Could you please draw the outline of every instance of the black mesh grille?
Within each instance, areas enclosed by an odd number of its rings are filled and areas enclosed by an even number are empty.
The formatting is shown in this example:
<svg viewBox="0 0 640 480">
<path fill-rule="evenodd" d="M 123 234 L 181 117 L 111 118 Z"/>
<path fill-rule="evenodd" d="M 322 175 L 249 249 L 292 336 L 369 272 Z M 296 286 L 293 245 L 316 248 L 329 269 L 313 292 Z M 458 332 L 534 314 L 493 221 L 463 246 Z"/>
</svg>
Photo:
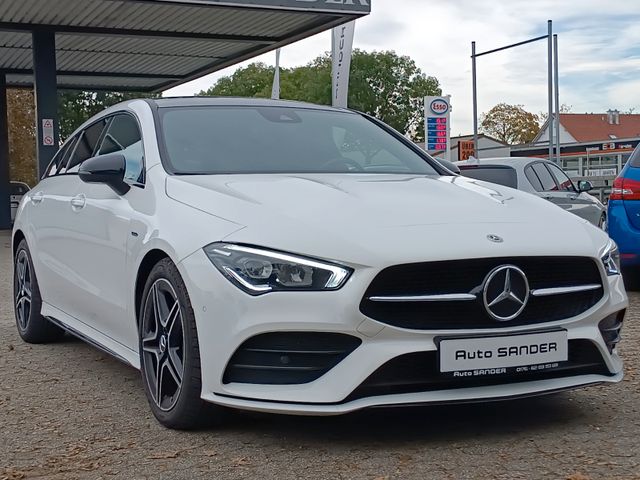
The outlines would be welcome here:
<svg viewBox="0 0 640 480">
<path fill-rule="evenodd" d="M 361 339 L 349 335 L 333 333 L 299 332 L 280 332 L 263 334 L 251 338 L 243 343 L 234 354 L 228 364 L 223 379 L 224 383 L 272 384 L 280 385 L 309 383 L 322 376 L 356 349 L 361 343 Z"/>
<path fill-rule="evenodd" d="M 451 373 L 443 374 L 439 372 L 438 361 L 438 352 L 434 351 L 406 354 L 392 359 L 377 370 L 370 376 L 348 397 L 347 401 L 373 396 L 431 391 L 505 384 L 573 376 L 590 374 L 611 375 L 604 362 L 595 344 L 588 340 L 578 339 L 569 341 L 568 362 L 561 362 L 557 368 L 531 372 L 513 372 L 500 375 L 469 377 L 453 377 Z"/>
<path fill-rule="evenodd" d="M 519 267 L 526 275 L 531 289 L 536 289 L 593 284 L 603 285 L 597 263 L 592 259 L 580 257 L 509 257 L 505 258 L 472 259 L 399 265 L 387 268 L 378 274 L 369 287 L 360 305 L 361 312 L 374 319 L 398 327 L 414 329 L 440 329 L 491 328 L 542 323 L 573 317 L 587 310 L 597 303 L 603 296 L 603 289 L 541 297 L 530 297 L 526 308 L 517 318 L 508 322 L 497 322 L 488 315 L 482 303 L 482 284 L 489 273 L 496 267 L 509 264 Z M 422 302 L 377 302 L 369 300 L 370 296 L 431 295 L 474 292 L 478 298 L 474 301 Z"/>
</svg>

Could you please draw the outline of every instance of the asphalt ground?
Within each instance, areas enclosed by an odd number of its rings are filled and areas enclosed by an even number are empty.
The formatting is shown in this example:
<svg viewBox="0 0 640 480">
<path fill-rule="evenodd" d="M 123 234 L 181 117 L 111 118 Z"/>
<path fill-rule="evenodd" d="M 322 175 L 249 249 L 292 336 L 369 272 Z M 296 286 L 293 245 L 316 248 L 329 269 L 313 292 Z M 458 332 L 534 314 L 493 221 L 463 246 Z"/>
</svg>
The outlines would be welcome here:
<svg viewBox="0 0 640 480">
<path fill-rule="evenodd" d="M 543 397 L 485 404 L 371 410 L 345 416 L 324 418 L 282 416 L 241 413 L 232 415 L 224 425 L 193 432 L 170 431 L 160 426 L 151 415 L 137 371 L 72 337 L 50 345 L 29 345 L 21 341 L 16 331 L 11 298 L 12 266 L 8 232 L 0 233 L 0 479 L 44 478 L 51 479 L 281 479 L 487 479 L 640 479 L 640 293 L 630 293 L 631 304 L 625 323 L 620 351 L 625 361 L 625 380 L 616 386 L 597 386 Z"/>
</svg>

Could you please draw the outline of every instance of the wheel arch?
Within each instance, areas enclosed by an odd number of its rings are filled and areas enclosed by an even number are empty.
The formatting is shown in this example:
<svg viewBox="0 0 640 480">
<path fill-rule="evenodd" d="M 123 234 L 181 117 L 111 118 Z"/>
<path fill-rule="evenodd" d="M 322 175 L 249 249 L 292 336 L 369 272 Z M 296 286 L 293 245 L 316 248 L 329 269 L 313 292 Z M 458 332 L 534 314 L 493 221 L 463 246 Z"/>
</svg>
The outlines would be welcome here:
<svg viewBox="0 0 640 480">
<path fill-rule="evenodd" d="M 138 268 L 135 285 L 135 303 L 134 305 L 136 317 L 136 324 L 138 324 L 140 320 L 140 313 L 141 301 L 146 282 L 153 268 L 157 263 L 166 258 L 171 258 L 170 255 L 163 250 L 158 248 L 154 248 L 145 254 Z"/>
<path fill-rule="evenodd" d="M 14 232 L 12 242 L 12 252 L 14 259 L 17 252 L 18 245 L 19 245 L 21 241 L 26 239 L 26 237 L 22 231 L 22 230 L 18 229 Z"/>
</svg>

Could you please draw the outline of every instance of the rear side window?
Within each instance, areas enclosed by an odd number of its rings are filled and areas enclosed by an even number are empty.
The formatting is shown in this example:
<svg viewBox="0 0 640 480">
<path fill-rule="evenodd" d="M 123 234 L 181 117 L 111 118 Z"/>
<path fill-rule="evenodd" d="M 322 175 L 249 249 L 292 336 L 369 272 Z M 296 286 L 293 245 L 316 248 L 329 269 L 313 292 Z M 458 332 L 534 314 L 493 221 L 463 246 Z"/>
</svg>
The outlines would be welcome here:
<svg viewBox="0 0 640 480">
<path fill-rule="evenodd" d="M 640 167 L 640 144 L 639 144 L 632 153 L 628 161 L 632 167 Z"/>
<path fill-rule="evenodd" d="M 101 155 L 118 152 L 122 153 L 125 157 L 126 164 L 125 179 L 131 182 L 138 183 L 143 183 L 143 155 L 142 142 L 138 124 L 135 118 L 128 114 L 119 114 L 114 116 L 103 139 L 98 153 Z"/>
<path fill-rule="evenodd" d="M 10 186 L 10 194 L 13 195 L 20 196 L 25 194 L 28 190 L 28 189 L 25 185 L 17 183 L 12 183 Z"/>
<path fill-rule="evenodd" d="M 95 150 L 98 143 L 101 138 L 104 128 L 107 123 L 107 119 L 103 119 L 91 125 L 82 132 L 67 167 L 66 173 L 77 173 L 80 165 L 83 161 L 93 156 Z"/>
<path fill-rule="evenodd" d="M 506 166 L 478 166 L 476 167 L 465 168 L 461 169 L 461 174 L 466 177 L 497 184 L 513 188 L 517 188 L 517 173 L 512 167 Z"/>
<path fill-rule="evenodd" d="M 533 187 L 535 191 L 540 192 L 544 191 L 542 184 L 536 174 L 533 170 L 532 166 L 527 166 L 525 169 L 525 175 L 527 179 Z"/>
<path fill-rule="evenodd" d="M 63 172 L 65 168 L 70 156 L 74 149 L 75 144 L 77 140 L 77 136 L 68 140 L 58 152 L 55 156 L 48 168 L 46 173 L 44 177 L 54 176 Z"/>
<path fill-rule="evenodd" d="M 543 189 L 537 191 L 557 191 L 558 187 L 554 179 L 551 174 L 548 170 L 543 163 L 535 163 L 530 166 L 535 173 Z"/>
</svg>

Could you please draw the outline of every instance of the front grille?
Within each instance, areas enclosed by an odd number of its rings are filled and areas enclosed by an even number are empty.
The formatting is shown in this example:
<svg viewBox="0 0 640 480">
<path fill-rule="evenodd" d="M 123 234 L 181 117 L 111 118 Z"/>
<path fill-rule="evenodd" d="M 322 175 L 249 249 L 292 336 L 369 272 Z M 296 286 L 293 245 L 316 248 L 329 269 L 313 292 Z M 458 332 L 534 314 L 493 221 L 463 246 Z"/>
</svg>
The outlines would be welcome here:
<svg viewBox="0 0 640 480">
<path fill-rule="evenodd" d="M 278 332 L 258 335 L 247 340 L 237 349 L 228 364 L 223 377 L 223 383 L 238 383 L 284 385 L 309 383 L 321 377 L 355 350 L 361 343 L 360 339 L 346 334 L 311 332 Z"/>
<path fill-rule="evenodd" d="M 603 296 L 602 280 L 597 264 L 593 259 L 581 257 L 507 257 L 499 258 L 471 259 L 399 265 L 387 268 L 378 274 L 367 290 L 360 304 L 361 312 L 371 318 L 396 327 L 421 330 L 432 329 L 455 329 L 507 327 L 541 323 L 573 317 L 584 312 L 596 304 Z M 592 290 L 539 297 L 530 296 L 526 308 L 517 318 L 507 322 L 498 322 L 487 313 L 482 301 L 482 287 L 486 277 L 493 269 L 503 265 L 514 265 L 525 273 L 531 290 L 593 284 L 602 287 Z M 415 301 L 389 302 L 371 301 L 369 297 L 439 295 L 457 294 L 472 293 L 478 298 L 471 301 Z"/>
<path fill-rule="evenodd" d="M 512 372 L 500 375 L 465 377 L 453 377 L 451 373 L 440 374 L 438 364 L 438 352 L 434 351 L 405 354 L 391 360 L 382 366 L 371 375 L 348 397 L 347 401 L 374 396 L 395 394 L 425 392 L 431 391 L 497 385 L 591 374 L 611 375 L 605 364 L 602 356 L 593 342 L 583 339 L 575 339 L 568 342 L 568 362 L 561 362 L 557 368 L 546 370 L 523 372 Z"/>
</svg>

